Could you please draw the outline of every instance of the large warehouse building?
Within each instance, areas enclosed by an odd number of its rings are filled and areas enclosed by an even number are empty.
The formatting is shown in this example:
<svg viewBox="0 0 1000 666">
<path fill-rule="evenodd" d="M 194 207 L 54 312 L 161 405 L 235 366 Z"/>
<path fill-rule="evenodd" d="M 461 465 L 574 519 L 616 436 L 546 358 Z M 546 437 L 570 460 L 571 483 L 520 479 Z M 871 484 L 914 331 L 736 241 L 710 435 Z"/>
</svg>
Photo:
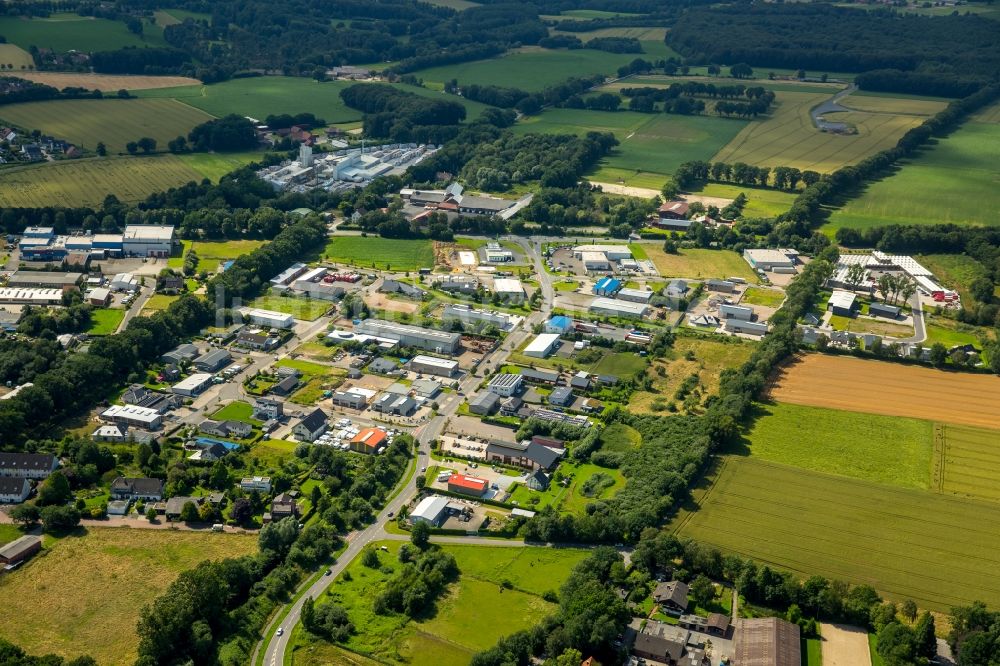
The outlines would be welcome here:
<svg viewBox="0 0 1000 666">
<path fill-rule="evenodd" d="M 370 335 L 397 341 L 401 344 L 439 353 L 454 353 L 458 350 L 461 339 L 461 334 L 436 330 L 379 319 L 368 319 L 361 322 L 354 327 L 354 332 Z"/>
<path fill-rule="evenodd" d="M 123 252 L 126 256 L 157 257 L 169 257 L 172 251 L 174 243 L 174 227 L 161 225 L 127 225 L 123 237 Z"/>
<path fill-rule="evenodd" d="M 646 304 L 600 297 L 591 302 L 588 310 L 592 313 L 602 315 L 625 318 L 642 318 L 648 313 L 649 308 Z"/>
</svg>

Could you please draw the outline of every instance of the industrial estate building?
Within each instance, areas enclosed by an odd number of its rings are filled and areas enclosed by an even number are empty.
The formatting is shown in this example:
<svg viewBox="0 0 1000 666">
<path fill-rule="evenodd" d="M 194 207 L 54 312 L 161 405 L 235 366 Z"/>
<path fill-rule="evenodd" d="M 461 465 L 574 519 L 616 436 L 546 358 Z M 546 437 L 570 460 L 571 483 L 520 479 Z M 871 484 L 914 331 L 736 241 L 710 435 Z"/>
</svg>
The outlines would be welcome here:
<svg viewBox="0 0 1000 666">
<path fill-rule="evenodd" d="M 418 355 L 409 360 L 409 369 L 414 372 L 434 375 L 446 377 L 451 377 L 458 372 L 458 362 L 453 360 L 445 359 L 424 355 Z"/>
<path fill-rule="evenodd" d="M 559 334 L 555 333 L 542 333 L 537 336 L 528 344 L 523 353 L 527 356 L 542 358 L 549 356 L 559 345 Z"/>
<path fill-rule="evenodd" d="M 492 325 L 502 330 L 508 330 L 512 327 L 514 318 L 510 315 L 498 312 L 474 309 L 467 305 L 461 304 L 450 304 L 445 306 L 442 317 L 444 321 L 457 320 L 465 325 L 479 323 Z"/>
<path fill-rule="evenodd" d="M 173 226 L 159 225 L 127 225 L 123 234 L 103 234 L 72 236 L 57 236 L 52 227 L 28 227 L 20 244 L 21 259 L 27 261 L 39 261 L 60 262 L 76 252 L 83 256 L 114 257 L 169 257 L 176 244 Z"/>
<path fill-rule="evenodd" d="M 594 299 L 589 306 L 589 311 L 596 314 L 624 318 L 642 319 L 648 312 L 649 308 L 646 304 L 601 297 Z"/>
<path fill-rule="evenodd" d="M 264 326 L 274 328 L 286 329 L 291 328 L 294 324 L 294 318 L 289 314 L 273 311 L 251 308 L 240 308 L 239 312 L 252 323 L 259 326 Z"/>
<path fill-rule="evenodd" d="M 453 354 L 459 349 L 462 334 L 431 329 L 379 319 L 365 319 L 354 327 L 355 333 L 360 333 L 396 341 L 400 344 L 438 353 L 444 353 Z"/>
<path fill-rule="evenodd" d="M 780 273 L 794 273 L 798 255 L 798 251 L 791 249 L 744 249 L 743 258 L 756 270 Z"/>
</svg>

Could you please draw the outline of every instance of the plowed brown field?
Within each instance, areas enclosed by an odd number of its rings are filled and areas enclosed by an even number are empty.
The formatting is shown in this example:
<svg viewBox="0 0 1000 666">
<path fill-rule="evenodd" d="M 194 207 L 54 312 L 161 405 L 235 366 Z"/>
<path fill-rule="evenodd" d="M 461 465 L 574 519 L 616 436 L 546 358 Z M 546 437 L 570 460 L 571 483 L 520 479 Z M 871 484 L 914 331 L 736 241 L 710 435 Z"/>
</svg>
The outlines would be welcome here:
<svg viewBox="0 0 1000 666">
<path fill-rule="evenodd" d="M 811 354 L 797 358 L 777 371 L 769 396 L 779 402 L 888 415 L 910 417 L 959 424 L 1000 429 L 1000 376 L 949 372 L 922 367 L 846 357 Z"/>
</svg>

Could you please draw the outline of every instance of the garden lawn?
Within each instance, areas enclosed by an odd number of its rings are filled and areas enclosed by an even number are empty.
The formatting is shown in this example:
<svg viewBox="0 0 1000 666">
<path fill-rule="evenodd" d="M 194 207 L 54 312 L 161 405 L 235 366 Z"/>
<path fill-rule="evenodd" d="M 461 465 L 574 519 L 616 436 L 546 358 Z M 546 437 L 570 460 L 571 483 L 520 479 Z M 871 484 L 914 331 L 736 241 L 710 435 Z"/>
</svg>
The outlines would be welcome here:
<svg viewBox="0 0 1000 666">
<path fill-rule="evenodd" d="M 926 328 L 927 337 L 923 343 L 924 347 L 929 347 L 936 343 L 940 343 L 949 348 L 960 345 L 971 344 L 981 349 L 984 345 L 981 336 L 976 334 L 981 331 L 983 337 L 987 336 L 989 329 L 982 327 L 978 329 L 941 318 L 935 318 L 933 323 L 927 323 Z M 959 330 L 959 326 L 967 330 Z"/>
<path fill-rule="evenodd" d="M 335 305 L 329 301 L 288 296 L 278 296 L 273 294 L 259 297 L 248 303 L 249 307 L 280 312 L 291 315 L 297 320 L 312 321 L 317 319 Z"/>
<path fill-rule="evenodd" d="M 331 238 L 324 251 L 325 258 L 334 262 L 348 264 L 360 267 L 402 271 L 414 271 L 423 267 L 432 267 L 434 263 L 433 242 L 425 239 L 417 240 L 391 239 L 374 236 L 336 236 Z"/>
<path fill-rule="evenodd" d="M 215 412 L 212 416 L 213 419 L 221 421 L 230 420 L 242 422 L 255 426 L 261 426 L 261 421 L 252 418 L 253 408 L 250 404 L 242 401 L 235 401 L 228 404 Z"/>
<path fill-rule="evenodd" d="M 753 458 L 790 465 L 806 469 L 908 488 L 926 489 L 930 487 L 931 461 L 933 450 L 933 423 L 928 421 L 779 403 L 758 405 L 755 417 L 745 439 Z"/>
<path fill-rule="evenodd" d="M 833 213 L 823 231 L 830 233 L 841 227 L 864 228 L 893 224 L 926 224 L 995 225 L 1000 224 L 994 211 L 1000 208 L 1000 163 L 995 159 L 1000 152 L 1000 124 L 970 121 L 949 136 L 936 140 L 935 144 L 922 150 L 915 156 L 902 161 L 895 173 L 868 185 L 861 194 Z M 941 197 L 940 192 L 948 192 L 948 197 Z"/>
<path fill-rule="evenodd" d="M 647 359 L 633 352 L 615 352 L 606 355 L 591 367 L 590 372 L 594 374 L 612 374 L 624 379 L 631 378 L 643 371 L 647 365 Z"/>
<path fill-rule="evenodd" d="M 135 632 L 138 610 L 161 594 L 180 572 L 193 568 L 200 562 L 250 554 L 256 552 L 256 536 L 168 530 L 89 528 L 81 535 L 48 541 L 44 556 L 36 556 L 18 570 L 3 576 L 0 587 L 6 599 L 6 610 L 0 617 L 0 636 L 35 654 L 54 653 L 67 658 L 88 654 L 101 664 L 116 666 L 135 663 L 139 638 Z"/>
<path fill-rule="evenodd" d="M 693 249 L 681 249 L 675 254 L 665 253 L 659 244 L 647 244 L 642 245 L 662 276 L 671 278 L 675 277 L 700 279 L 715 278 L 741 277 L 754 284 L 760 281 L 748 263 L 737 253 L 729 250 Z"/>
<path fill-rule="evenodd" d="M 283 440 L 265 440 L 251 446 L 249 457 L 259 466 L 264 469 L 279 470 L 285 461 L 289 459 L 294 455 L 294 450 L 299 444 Z"/>
<path fill-rule="evenodd" d="M 833 314 L 830 318 L 830 325 L 837 331 L 848 331 L 860 334 L 868 333 L 899 338 L 906 338 L 914 335 L 914 328 L 910 325 L 895 323 L 879 318 L 859 317 L 847 317 Z"/>
<path fill-rule="evenodd" d="M 116 332 L 119 325 L 124 318 L 126 311 L 122 309 L 96 309 L 91 311 L 91 324 L 87 331 L 88 334 L 96 336 L 110 335 Z"/>
<path fill-rule="evenodd" d="M 19 16 L 0 16 L 0 34 L 10 43 L 27 50 L 32 46 L 51 49 L 56 52 L 75 50 L 83 52 L 104 51 L 128 47 L 166 47 L 162 37 L 162 29 L 143 23 L 145 35 L 136 35 L 130 32 L 123 21 L 81 16 L 74 13 L 54 13 L 47 17 L 28 18 Z"/>
<path fill-rule="evenodd" d="M 192 128 L 211 119 L 210 114 L 169 99 L 85 99 L 81 100 L 54 100 L 6 105 L 0 108 L 0 117 L 8 123 L 31 129 L 37 129 L 93 151 L 99 142 L 104 142 L 109 152 L 125 153 L 126 143 L 148 136 L 156 140 L 158 150 L 165 151 L 169 141 L 180 135 L 186 136 Z"/>
<path fill-rule="evenodd" d="M 140 313 L 143 316 L 148 316 L 158 311 L 166 309 L 173 302 L 179 298 L 178 296 L 163 294 L 154 294 L 145 303 Z"/>
</svg>

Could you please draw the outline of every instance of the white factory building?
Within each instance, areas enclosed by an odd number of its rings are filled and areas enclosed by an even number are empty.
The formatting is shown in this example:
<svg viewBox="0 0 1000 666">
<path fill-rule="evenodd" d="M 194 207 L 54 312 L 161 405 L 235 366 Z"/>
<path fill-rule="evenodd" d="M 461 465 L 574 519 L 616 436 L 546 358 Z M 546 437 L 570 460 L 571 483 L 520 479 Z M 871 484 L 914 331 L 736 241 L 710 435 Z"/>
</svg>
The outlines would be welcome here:
<svg viewBox="0 0 1000 666">
<path fill-rule="evenodd" d="M 274 311 L 264 310 L 253 308 L 240 308 L 239 312 L 252 323 L 259 326 L 265 326 L 273 328 L 288 329 L 294 325 L 294 318 L 288 314 Z"/>
<path fill-rule="evenodd" d="M 594 253 L 603 254 L 608 260 L 615 261 L 627 260 L 633 258 L 632 252 L 627 245 L 581 245 L 573 248 L 573 255 L 575 259 L 582 260 L 585 253 Z"/>
<path fill-rule="evenodd" d="M 586 270 L 590 271 L 611 270 L 611 264 L 606 254 L 602 252 L 588 252 L 580 252 L 578 257 L 582 262 Z"/>
<path fill-rule="evenodd" d="M 15 305 L 56 305 L 61 304 L 64 291 L 60 289 L 22 288 L 0 288 L 0 303 Z"/>
<path fill-rule="evenodd" d="M 454 353 L 458 350 L 461 340 L 461 334 L 443 331 L 378 319 L 366 319 L 354 327 L 355 334 L 364 334 L 395 341 L 405 346 L 410 346 L 429 351 L 440 353 Z"/>
<path fill-rule="evenodd" d="M 198 395 L 211 385 L 212 381 L 212 375 L 207 373 L 195 373 L 180 381 L 171 388 L 171 391 L 176 394 L 188 397 L 193 397 Z"/>
<path fill-rule="evenodd" d="M 155 409 L 142 407 L 135 405 L 112 405 L 100 415 L 101 419 L 107 422 L 149 430 L 157 429 L 162 423 L 162 415 Z"/>
<path fill-rule="evenodd" d="M 756 270 L 780 273 L 794 273 L 798 255 L 798 251 L 791 249 L 744 249 L 743 258 Z"/>
<path fill-rule="evenodd" d="M 518 304 L 523 302 L 525 298 L 525 292 L 520 280 L 508 278 L 498 278 L 494 280 L 494 293 L 498 295 L 501 299 L 513 304 Z"/>
<path fill-rule="evenodd" d="M 589 312 L 596 314 L 624 318 L 635 318 L 637 319 L 645 317 L 649 310 L 649 308 L 646 304 L 601 297 L 594 299 L 589 306 Z"/>
<path fill-rule="evenodd" d="M 454 375 L 458 369 L 458 361 L 423 355 L 416 355 L 409 362 L 409 369 L 414 372 L 439 376 L 450 377 Z"/>
<path fill-rule="evenodd" d="M 443 313 L 443 318 L 445 321 L 452 320 L 457 320 L 464 324 L 480 323 L 479 322 L 493 325 L 503 330 L 509 329 L 513 324 L 514 317 L 510 315 L 503 313 L 491 311 L 474 309 L 467 305 L 461 304 L 450 304 L 445 307 Z"/>
<path fill-rule="evenodd" d="M 528 344 L 523 353 L 527 356 L 542 358 L 548 357 L 559 344 L 559 334 L 555 333 L 542 333 L 537 336 Z"/>
<path fill-rule="evenodd" d="M 122 238 L 123 253 L 128 256 L 157 257 L 169 257 L 172 251 L 174 243 L 174 227 L 161 225 L 127 225 Z"/>
</svg>

